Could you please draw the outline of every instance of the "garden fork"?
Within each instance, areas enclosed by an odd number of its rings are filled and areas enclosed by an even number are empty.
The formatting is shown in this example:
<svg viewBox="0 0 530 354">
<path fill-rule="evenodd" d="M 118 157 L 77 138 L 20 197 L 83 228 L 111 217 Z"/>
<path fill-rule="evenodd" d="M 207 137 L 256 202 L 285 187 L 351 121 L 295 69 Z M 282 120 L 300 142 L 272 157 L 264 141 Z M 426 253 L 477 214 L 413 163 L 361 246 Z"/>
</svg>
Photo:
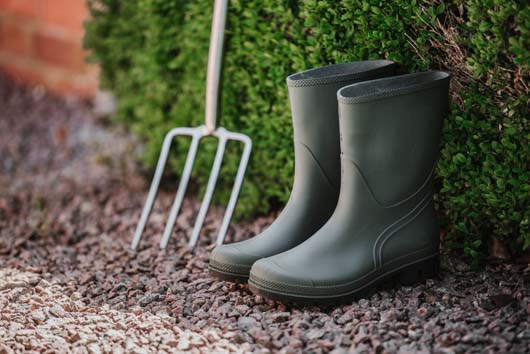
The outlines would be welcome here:
<svg viewBox="0 0 530 354">
<path fill-rule="evenodd" d="M 216 0 L 214 6 L 208 61 L 206 85 L 206 97 L 205 124 L 194 128 L 188 127 L 175 128 L 169 131 L 165 137 L 149 192 L 137 226 L 131 246 L 133 250 L 137 248 L 154 203 L 173 139 L 177 136 L 182 135 L 191 137 L 191 142 L 178 188 L 160 244 L 161 249 L 166 248 L 182 203 L 192 170 L 200 140 L 204 137 L 211 136 L 218 138 L 218 146 L 201 206 L 197 216 L 189 243 L 189 247 L 194 248 L 198 240 L 212 197 L 219 174 L 227 141 L 234 140 L 242 142 L 244 146 L 241 158 L 228 204 L 216 240 L 217 246 L 223 243 L 238 197 L 244 177 L 250 155 L 252 144 L 251 140 L 247 135 L 229 131 L 217 125 L 220 77 L 221 73 L 223 44 L 228 0 Z"/>
</svg>

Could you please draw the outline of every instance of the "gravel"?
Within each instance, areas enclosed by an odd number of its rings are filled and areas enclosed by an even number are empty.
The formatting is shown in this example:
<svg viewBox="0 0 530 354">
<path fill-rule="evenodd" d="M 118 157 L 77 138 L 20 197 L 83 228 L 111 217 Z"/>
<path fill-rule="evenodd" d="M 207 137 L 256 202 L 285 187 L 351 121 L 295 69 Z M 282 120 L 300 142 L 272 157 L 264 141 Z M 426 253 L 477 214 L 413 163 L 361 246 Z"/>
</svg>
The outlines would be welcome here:
<svg viewBox="0 0 530 354">
<path fill-rule="evenodd" d="M 160 251 L 157 245 L 173 195 L 171 188 L 161 192 L 139 252 L 129 252 L 128 247 L 148 186 L 149 175 L 135 163 L 142 146 L 125 131 L 94 117 L 90 104 L 73 99 L 60 99 L 50 96 L 40 88 L 21 88 L 0 77 L 0 237 L 0 353 L 27 352 L 134 353 L 170 352 L 223 353 L 241 352 L 318 353 L 530 353 L 530 269 L 527 264 L 489 264 L 473 272 L 459 255 L 443 254 L 441 277 L 420 284 L 392 289 L 377 289 L 366 298 L 340 306 L 303 307 L 272 302 L 251 294 L 246 286 L 219 281 L 209 277 L 207 269 L 208 257 L 224 209 L 213 206 L 205 224 L 199 247 L 192 253 L 185 246 L 199 204 L 187 199 L 167 251 Z M 250 222 L 242 222 L 230 228 L 229 241 L 245 239 L 259 232 L 275 218 L 267 214 Z"/>
</svg>

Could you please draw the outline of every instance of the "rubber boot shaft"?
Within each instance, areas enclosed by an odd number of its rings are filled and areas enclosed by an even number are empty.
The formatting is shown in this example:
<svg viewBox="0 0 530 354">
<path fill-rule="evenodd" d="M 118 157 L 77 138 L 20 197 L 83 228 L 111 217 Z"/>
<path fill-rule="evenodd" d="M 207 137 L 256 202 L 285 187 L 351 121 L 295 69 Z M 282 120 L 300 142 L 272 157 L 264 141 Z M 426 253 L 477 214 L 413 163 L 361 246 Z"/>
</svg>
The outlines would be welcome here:
<svg viewBox="0 0 530 354">
<path fill-rule="evenodd" d="M 331 216 L 338 200 L 340 185 L 340 144 L 338 114 L 336 95 L 337 90 L 350 84 L 394 74 L 395 66 L 394 62 L 382 60 L 338 64 L 309 70 L 289 76 L 287 80 L 293 122 L 295 162 L 294 180 L 291 195 L 284 209 L 271 226 L 262 233 L 252 239 L 228 245 L 223 245 L 215 249 L 210 258 L 210 269 L 212 274 L 227 280 L 247 280 L 252 264 L 259 259 L 285 251 L 303 242 L 320 228 Z"/>
</svg>

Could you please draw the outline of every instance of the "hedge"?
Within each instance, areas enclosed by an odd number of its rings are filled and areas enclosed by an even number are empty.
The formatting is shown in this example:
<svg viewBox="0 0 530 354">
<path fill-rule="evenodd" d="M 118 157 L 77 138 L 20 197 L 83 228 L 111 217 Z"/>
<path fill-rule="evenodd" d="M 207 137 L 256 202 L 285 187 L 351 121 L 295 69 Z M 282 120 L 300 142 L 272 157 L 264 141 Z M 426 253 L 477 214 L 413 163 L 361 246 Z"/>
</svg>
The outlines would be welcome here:
<svg viewBox="0 0 530 354">
<path fill-rule="evenodd" d="M 398 62 L 403 72 L 432 69 L 447 70 L 453 74 L 451 111 L 444 127 L 441 157 L 436 173 L 437 205 L 452 246 L 461 247 L 475 258 L 485 249 L 490 236 L 509 241 L 519 249 L 530 246 L 530 119 L 529 115 L 530 7 L 526 1 L 510 0 L 423 1 L 335 0 L 230 0 L 222 91 L 221 119 L 223 127 L 248 134 L 254 141 L 252 158 L 237 210 L 238 217 L 246 217 L 278 207 L 288 199 L 293 175 L 292 131 L 285 78 L 288 74 L 321 65 L 356 60 L 384 58 Z M 88 0 L 92 19 L 87 24 L 86 46 L 92 50 L 91 59 L 102 66 L 102 86 L 113 91 L 120 104 L 114 120 L 127 125 L 147 143 L 143 162 L 151 169 L 155 164 L 164 134 L 172 127 L 200 125 L 203 120 L 206 63 L 213 0 Z M 239 158 L 240 148 L 234 143 L 229 149 L 217 194 L 217 201 L 224 202 Z M 198 187 L 206 182 L 215 146 L 211 141 L 201 150 L 194 174 Z M 180 171 L 188 142 L 179 143 L 177 151 L 170 160 L 172 171 Z"/>
</svg>

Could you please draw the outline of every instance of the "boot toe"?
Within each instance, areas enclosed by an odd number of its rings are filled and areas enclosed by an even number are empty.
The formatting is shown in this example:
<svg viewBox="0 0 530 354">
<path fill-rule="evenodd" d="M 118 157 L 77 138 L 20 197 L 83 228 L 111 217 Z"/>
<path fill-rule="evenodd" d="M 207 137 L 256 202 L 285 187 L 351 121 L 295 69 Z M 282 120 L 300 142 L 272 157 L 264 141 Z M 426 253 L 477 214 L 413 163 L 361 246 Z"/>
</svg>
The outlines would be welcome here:
<svg viewBox="0 0 530 354">
<path fill-rule="evenodd" d="M 242 251 L 236 244 L 228 244 L 226 245 L 222 245 L 215 248 L 210 256 L 209 265 L 210 272 L 214 275 L 227 280 L 232 280 L 234 281 L 247 279 L 252 265 L 259 257 Z"/>
<path fill-rule="evenodd" d="M 313 288 L 313 282 L 311 278 L 286 270 L 276 263 L 272 257 L 259 260 L 252 267 L 250 274 L 249 283 L 253 291 L 264 295 L 269 298 L 281 300 L 286 298 L 295 297 L 299 294 L 303 294 Z"/>
</svg>

